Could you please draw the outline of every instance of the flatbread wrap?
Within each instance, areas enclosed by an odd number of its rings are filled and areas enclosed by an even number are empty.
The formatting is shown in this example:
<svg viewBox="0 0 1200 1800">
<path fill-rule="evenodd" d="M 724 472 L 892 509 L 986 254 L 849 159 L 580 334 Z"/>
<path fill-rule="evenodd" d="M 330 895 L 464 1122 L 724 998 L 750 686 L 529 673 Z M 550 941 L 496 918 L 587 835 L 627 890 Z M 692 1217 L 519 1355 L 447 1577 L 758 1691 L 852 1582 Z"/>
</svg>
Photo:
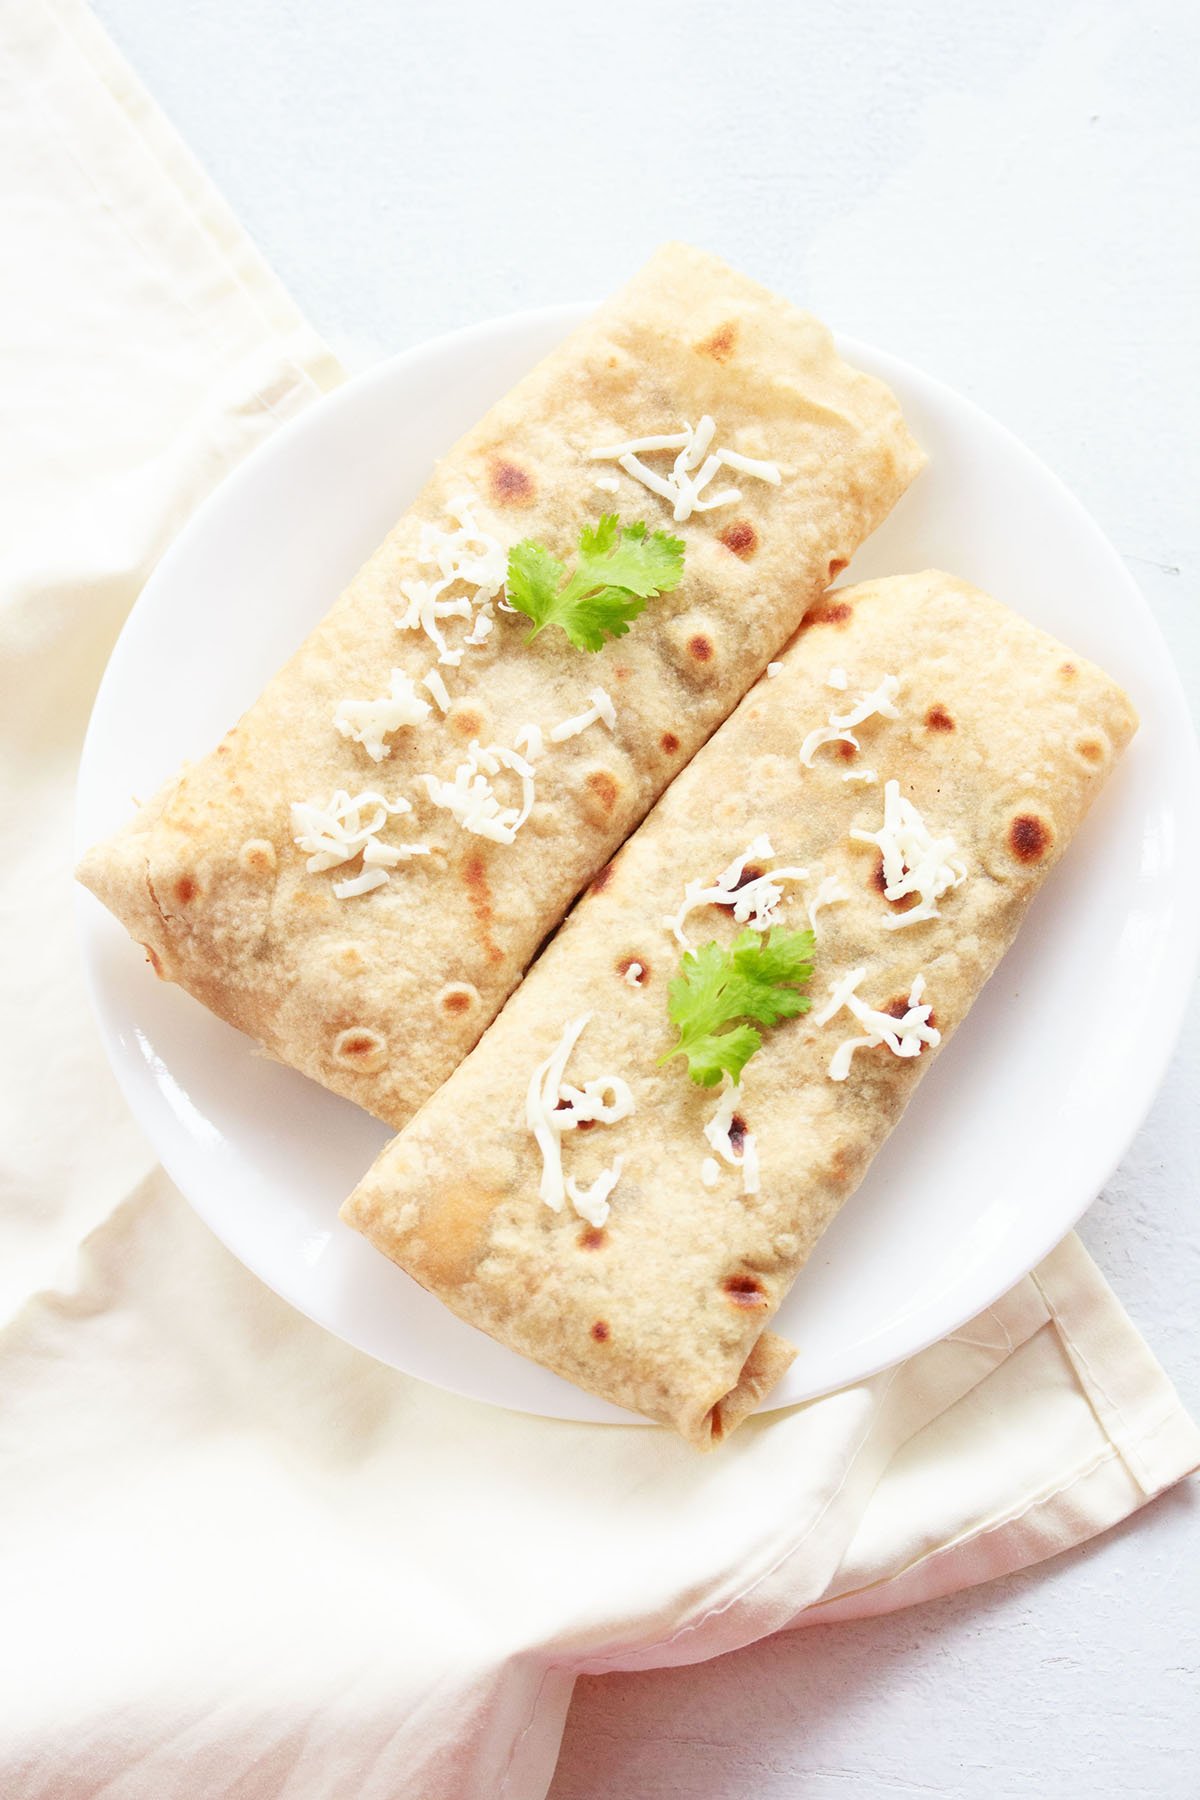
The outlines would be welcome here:
<svg viewBox="0 0 1200 1800">
<path fill-rule="evenodd" d="M 490 1022 L 549 930 L 750 685 L 828 583 L 899 498 L 923 460 L 888 389 L 841 361 L 824 326 L 711 257 L 680 245 L 666 248 L 453 447 L 409 511 L 262 696 L 210 755 L 178 775 L 117 834 L 85 855 L 78 874 L 145 948 L 152 966 L 281 1059 L 397 1126 L 437 1087 Z M 593 654 L 552 624 L 530 641 L 530 619 L 505 609 L 506 556 L 527 540 L 570 566 L 585 529 L 609 512 L 683 544 L 682 579 Z"/>
<path fill-rule="evenodd" d="M 1130 701 L 1107 675 L 1005 607 L 936 570 L 833 591 L 808 614 L 785 653 L 702 749 L 591 887 L 474 1051 L 383 1153 L 343 1209 L 343 1217 L 463 1318 L 590 1391 L 670 1425 L 700 1447 L 725 1437 L 787 1367 L 793 1350 L 766 1327 L 818 1238 L 850 1194 L 1011 942 L 1031 899 L 1064 850 L 1137 724 Z M 701 1087 L 676 1047 L 672 984 L 709 943 L 730 960 L 741 942 L 775 947 L 811 927 L 810 1011 L 765 1026 L 738 1079 Z"/>
</svg>

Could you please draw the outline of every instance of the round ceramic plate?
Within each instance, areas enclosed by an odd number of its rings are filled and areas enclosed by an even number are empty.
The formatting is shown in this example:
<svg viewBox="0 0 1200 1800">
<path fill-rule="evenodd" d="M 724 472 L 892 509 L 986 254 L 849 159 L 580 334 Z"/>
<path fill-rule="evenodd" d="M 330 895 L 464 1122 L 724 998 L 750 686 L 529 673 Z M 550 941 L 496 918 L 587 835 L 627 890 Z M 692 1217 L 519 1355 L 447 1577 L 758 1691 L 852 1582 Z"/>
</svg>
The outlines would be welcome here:
<svg viewBox="0 0 1200 1800">
<path fill-rule="evenodd" d="M 955 1330 L 1030 1270 L 1076 1221 L 1114 1167 L 1148 1108 L 1176 1035 L 1200 926 L 1196 751 L 1179 684 L 1151 615 L 1113 551 L 1067 490 L 1006 431 L 936 381 L 861 344 L 843 343 L 845 356 L 890 383 L 930 464 L 843 580 L 938 565 L 969 579 L 1099 662 L 1129 688 L 1143 728 L 1065 861 L 1034 905 L 1017 943 L 796 1284 L 776 1323 L 800 1352 L 769 1404 L 780 1407 L 862 1378 Z M 584 314 L 580 307 L 513 316 L 438 340 L 369 371 L 314 406 L 250 458 L 201 509 L 162 562 L 131 615 L 101 685 L 85 748 L 77 803 L 79 849 L 112 830 L 184 760 L 207 752 L 282 663 L 418 491 L 433 461 Z M 401 1370 L 469 1396 L 545 1414 L 591 1420 L 630 1418 L 494 1343 L 453 1316 L 337 1219 L 337 1209 L 388 1137 L 384 1126 L 269 1059 L 177 988 L 157 983 L 120 927 L 81 889 L 78 916 L 101 1031 L 128 1102 L 178 1185 L 226 1246 L 284 1298 L 347 1341 Z"/>
</svg>

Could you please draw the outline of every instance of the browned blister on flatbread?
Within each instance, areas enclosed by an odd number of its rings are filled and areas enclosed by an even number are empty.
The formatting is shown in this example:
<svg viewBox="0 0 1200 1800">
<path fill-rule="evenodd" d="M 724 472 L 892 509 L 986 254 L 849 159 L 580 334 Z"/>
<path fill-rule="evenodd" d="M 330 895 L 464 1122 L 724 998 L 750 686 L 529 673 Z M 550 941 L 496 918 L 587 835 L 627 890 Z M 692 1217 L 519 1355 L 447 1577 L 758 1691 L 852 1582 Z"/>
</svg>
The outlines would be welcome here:
<svg viewBox="0 0 1200 1800">
<path fill-rule="evenodd" d="M 298 1069 L 399 1126 L 478 1039 L 578 890 L 601 868 L 681 767 L 734 706 L 837 569 L 893 506 L 922 462 L 888 389 L 840 361 L 823 326 L 713 258 L 672 245 L 501 401 L 446 457 L 410 510 L 279 675 L 212 754 L 174 779 L 124 830 L 86 855 L 79 874 L 146 948 L 154 968 Z M 687 546 L 684 578 L 677 590 L 650 601 L 630 632 L 593 655 L 577 650 L 553 627 L 526 644 L 527 620 L 498 610 L 490 636 L 466 649 L 459 668 L 442 665 L 426 632 L 395 627 L 408 605 L 400 584 L 431 576 L 421 557 L 423 527 L 451 528 L 450 505 L 469 494 L 475 521 L 504 551 L 529 536 L 571 565 L 581 527 L 609 511 L 677 532 Z M 472 743 L 513 747 L 526 724 L 547 728 L 579 714 L 598 685 L 612 698 L 616 721 L 547 747 L 537 761 L 536 804 L 511 845 L 475 836 L 430 802 L 421 776 L 450 779 Z M 589 460 L 590 450 L 699 421 L 713 417 L 717 444 L 779 467 L 781 483 L 736 476 L 741 499 L 674 525 L 671 506 L 613 463 Z M 425 847 L 372 891 L 339 900 L 333 885 L 361 866 L 311 872 L 293 839 L 292 802 L 326 804 L 337 789 L 407 798 L 414 811 L 388 821 L 385 841 Z M 340 702 L 386 695 L 392 668 L 419 684 L 430 669 L 444 677 L 450 706 L 392 734 L 382 762 L 332 727 Z M 471 627 L 451 618 L 440 625 L 455 648 Z M 517 795 L 517 778 L 505 770 L 496 779 L 505 804 Z"/>
<path fill-rule="evenodd" d="M 574 911 L 476 1049 L 384 1152 L 344 1209 L 344 1217 L 464 1318 L 589 1390 L 669 1424 L 702 1446 L 727 1433 L 784 1372 L 793 1349 L 766 1328 L 821 1232 L 848 1197 L 1013 938 L 1029 901 L 1066 847 L 1137 724 L 1131 704 L 1113 680 L 1004 607 L 949 576 L 932 571 L 832 592 L 796 634 L 774 679 L 761 680 L 680 776 Z M 790 865 L 808 874 L 785 882 L 780 924 L 802 930 L 816 900 L 811 1012 L 770 1029 L 744 1071 L 727 1141 L 743 1154 L 752 1135 L 760 1171 L 757 1191 L 724 1159 L 711 1186 L 701 1172 L 714 1149 L 703 1133 L 723 1096 L 693 1084 L 681 1059 L 658 1064 L 675 1040 L 666 994 L 683 952 L 664 919 L 678 915 L 686 881 L 712 882 L 759 837 L 770 843 L 740 877 Z M 530 1075 L 558 1044 L 568 1022 L 587 1016 L 564 1074 L 570 1085 L 620 1077 L 633 1099 L 628 1116 L 562 1135 L 563 1166 L 584 1190 L 621 1156 L 607 1218 L 589 1223 L 568 1202 L 555 1212 L 539 1195 L 544 1158 L 525 1120 Z M 956 877 L 925 917 L 921 894 L 887 897 L 880 835 L 889 781 L 918 814 Z M 901 1029 L 918 977 L 939 1042 L 900 1056 L 884 1041 L 854 1049 L 841 1081 L 830 1070 L 864 1026 L 845 1007 L 821 1023 L 833 987 L 860 970 L 856 996 Z M 895 676 L 893 712 L 871 711 L 851 733 L 812 747 L 810 734 L 886 685 Z M 738 929 L 727 905 L 705 904 L 682 922 L 691 941 L 729 943 Z"/>
</svg>

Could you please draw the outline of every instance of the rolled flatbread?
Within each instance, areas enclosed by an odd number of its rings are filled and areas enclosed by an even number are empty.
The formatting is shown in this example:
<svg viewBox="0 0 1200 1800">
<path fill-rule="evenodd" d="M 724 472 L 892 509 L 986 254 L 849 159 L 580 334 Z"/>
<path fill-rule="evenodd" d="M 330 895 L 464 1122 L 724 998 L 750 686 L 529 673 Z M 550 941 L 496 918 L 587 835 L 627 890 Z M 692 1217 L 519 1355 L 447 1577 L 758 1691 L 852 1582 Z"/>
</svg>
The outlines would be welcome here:
<svg viewBox="0 0 1200 1800">
<path fill-rule="evenodd" d="M 505 398 L 449 453 L 411 509 L 283 670 L 215 751 L 171 781 L 121 832 L 86 855 L 78 874 L 146 949 L 152 967 L 296 1068 L 399 1126 L 476 1041 L 573 899 L 747 689 L 814 600 L 901 495 L 923 460 L 888 389 L 841 361 L 824 326 L 704 253 L 670 245 Z M 590 655 L 552 627 L 527 644 L 528 620 L 504 611 L 500 585 L 509 548 L 531 537 L 571 566 L 581 528 L 609 512 L 678 534 L 686 546 L 682 585 L 650 602 L 629 633 Z M 728 455 L 689 511 L 673 471 L 681 435 L 705 457 Z M 676 440 L 664 447 L 624 448 L 657 435 Z"/>
<path fill-rule="evenodd" d="M 1129 699 L 1105 674 L 1003 606 L 946 574 L 929 572 L 832 591 L 807 617 L 772 675 L 754 687 L 593 885 L 475 1050 L 384 1152 L 343 1209 L 343 1217 L 463 1318 L 590 1391 L 670 1425 L 701 1447 L 725 1436 L 782 1373 L 794 1352 L 766 1327 L 817 1239 L 851 1192 L 1014 937 L 1028 903 L 1065 848 L 1137 724 Z M 741 933 L 769 943 L 812 924 L 811 1012 L 765 1029 L 736 1086 L 698 1087 L 681 1058 L 659 1063 L 675 1042 L 667 995 L 688 943 L 728 948 Z"/>
</svg>

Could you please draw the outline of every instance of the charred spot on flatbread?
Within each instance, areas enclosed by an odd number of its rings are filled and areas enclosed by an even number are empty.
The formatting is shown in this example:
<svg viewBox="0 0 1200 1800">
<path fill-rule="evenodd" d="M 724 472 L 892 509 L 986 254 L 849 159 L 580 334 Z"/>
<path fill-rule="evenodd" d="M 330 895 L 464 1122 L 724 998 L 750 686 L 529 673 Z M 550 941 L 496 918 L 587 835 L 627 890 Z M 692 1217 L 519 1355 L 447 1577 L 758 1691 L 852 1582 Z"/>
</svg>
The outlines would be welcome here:
<svg viewBox="0 0 1200 1800">
<path fill-rule="evenodd" d="M 1111 747 L 1105 738 L 1099 733 L 1090 733 L 1077 740 L 1074 746 L 1076 755 L 1086 764 L 1093 768 L 1100 768 L 1110 759 Z"/>
<path fill-rule="evenodd" d="M 704 686 L 723 678 L 725 671 L 724 639 L 710 614 L 696 609 L 673 620 L 667 628 L 667 637 L 680 673 L 691 683 Z"/>
<path fill-rule="evenodd" d="M 1007 833 L 1008 846 L 1016 860 L 1026 865 L 1042 862 L 1049 853 L 1054 844 L 1054 829 L 1049 820 L 1033 811 L 1022 811 L 1015 815 L 1010 822 Z"/>
<path fill-rule="evenodd" d="M 767 1307 L 768 1299 L 764 1285 L 756 1276 L 738 1273 L 726 1277 L 722 1285 L 725 1294 L 733 1305 L 750 1310 L 755 1310 Z"/>
<path fill-rule="evenodd" d="M 721 323 L 707 338 L 697 343 L 694 347 L 698 354 L 708 357 L 722 365 L 728 363 L 734 355 L 738 336 L 738 325 L 736 319 Z"/>
<path fill-rule="evenodd" d="M 480 849 L 472 849 L 465 857 L 462 866 L 463 878 L 481 946 L 488 961 L 494 964 L 504 961 L 504 952 L 495 940 L 492 930 L 495 914 L 491 887 L 489 882 L 487 857 Z"/>
<path fill-rule="evenodd" d="M 452 982 L 442 988 L 437 997 L 437 1006 L 446 1014 L 460 1017 L 474 1010 L 480 1002 L 480 996 L 477 989 L 471 983 L 459 982 Z"/>
<path fill-rule="evenodd" d="M 521 465 L 507 457 L 497 457 L 489 467 L 489 488 L 492 500 L 499 506 L 525 507 L 533 502 L 536 490 L 532 476 Z"/>
<path fill-rule="evenodd" d="M 372 1027 L 356 1026 L 340 1031 L 334 1039 L 330 1053 L 333 1061 L 342 1068 L 356 1073 L 373 1074 L 380 1072 L 388 1062 L 388 1046 L 386 1038 Z"/>
<path fill-rule="evenodd" d="M 753 557 L 758 547 L 758 535 L 752 523 L 744 519 L 739 519 L 726 526 L 718 535 L 718 541 L 729 551 L 740 560 L 747 561 Z"/>
<path fill-rule="evenodd" d="M 266 878 L 276 873 L 277 863 L 277 855 L 274 844 L 269 840 L 262 838 L 250 838 L 243 843 L 238 853 L 238 862 L 243 871 L 257 878 Z"/>
<path fill-rule="evenodd" d="M 802 621 L 800 630 L 805 631 L 818 626 L 830 626 L 840 628 L 847 626 L 853 617 L 854 608 L 848 601 L 840 599 L 824 599 L 808 610 Z"/>
<path fill-rule="evenodd" d="M 446 725 L 453 735 L 465 744 L 474 740 L 483 741 L 488 734 L 489 716 L 477 703 L 461 701 L 454 704 L 446 715 Z"/>
<path fill-rule="evenodd" d="M 623 785 L 620 776 L 610 769 L 598 765 L 586 771 L 582 777 L 581 794 L 584 811 L 593 822 L 603 825 L 608 823 L 616 809 L 621 798 Z"/>
</svg>

